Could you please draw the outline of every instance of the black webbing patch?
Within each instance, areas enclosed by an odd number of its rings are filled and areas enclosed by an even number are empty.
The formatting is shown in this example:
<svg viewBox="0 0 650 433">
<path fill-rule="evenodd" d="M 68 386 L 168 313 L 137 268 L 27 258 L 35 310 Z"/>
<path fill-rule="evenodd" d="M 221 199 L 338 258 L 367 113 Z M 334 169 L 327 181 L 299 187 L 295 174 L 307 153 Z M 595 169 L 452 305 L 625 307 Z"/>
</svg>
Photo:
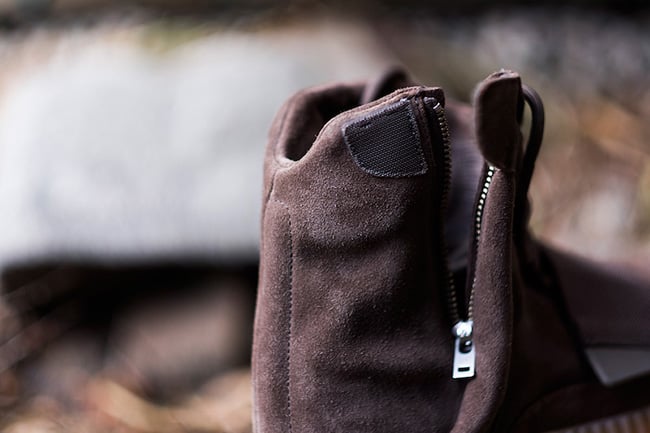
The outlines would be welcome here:
<svg viewBox="0 0 650 433">
<path fill-rule="evenodd" d="M 364 117 L 345 124 L 342 129 L 345 141 L 356 163 L 365 171 L 370 174 L 381 177 L 405 177 L 418 175 L 426 173 L 427 167 L 421 144 L 419 131 L 410 101 L 402 100 L 379 111 L 372 113 Z"/>
</svg>

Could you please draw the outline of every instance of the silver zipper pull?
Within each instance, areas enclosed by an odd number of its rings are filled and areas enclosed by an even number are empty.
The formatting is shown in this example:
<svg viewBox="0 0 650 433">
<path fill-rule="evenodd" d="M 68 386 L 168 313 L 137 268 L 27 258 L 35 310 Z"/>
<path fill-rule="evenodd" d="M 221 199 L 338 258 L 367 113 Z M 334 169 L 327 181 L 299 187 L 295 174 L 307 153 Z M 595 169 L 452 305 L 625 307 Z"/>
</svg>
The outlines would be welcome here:
<svg viewBox="0 0 650 433">
<path fill-rule="evenodd" d="M 452 379 L 471 378 L 475 376 L 475 348 L 472 340 L 473 330 L 473 320 L 460 321 L 454 325 L 452 332 L 455 337 L 454 349 L 453 368 Z"/>
</svg>

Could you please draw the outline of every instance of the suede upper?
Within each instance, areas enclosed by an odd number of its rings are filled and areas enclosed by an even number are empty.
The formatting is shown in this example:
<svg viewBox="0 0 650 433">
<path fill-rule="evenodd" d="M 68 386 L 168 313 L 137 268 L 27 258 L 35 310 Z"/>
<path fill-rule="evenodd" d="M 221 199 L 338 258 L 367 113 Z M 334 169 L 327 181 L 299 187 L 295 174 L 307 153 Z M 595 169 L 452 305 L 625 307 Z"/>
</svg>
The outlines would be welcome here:
<svg viewBox="0 0 650 433">
<path fill-rule="evenodd" d="M 257 432 L 449 431 L 454 422 L 464 382 L 450 381 L 453 343 L 443 295 L 447 278 L 443 270 L 444 253 L 441 248 L 443 165 L 439 151 L 442 137 L 432 105 L 433 101 L 445 103 L 440 89 L 407 88 L 356 109 L 345 111 L 345 102 L 359 97 L 358 86 L 305 92 L 290 100 L 277 121 L 285 125 L 273 127 L 278 144 L 270 146 L 265 168 L 268 190 L 263 223 L 262 260 L 254 352 L 255 423 Z M 400 176 L 380 177 L 358 163 L 346 137 L 352 125 L 372 130 L 397 109 L 406 109 L 412 116 L 406 120 L 415 130 L 426 169 Z M 313 114 L 311 103 L 324 93 L 337 91 L 339 105 L 320 109 L 344 112 L 330 119 Z M 292 116 L 308 117 L 319 125 L 286 123 Z M 322 128 L 311 146 L 306 149 L 300 139 L 309 139 L 318 127 Z M 391 148 L 386 147 L 386 160 L 392 161 Z"/>
<path fill-rule="evenodd" d="M 438 88 L 404 87 L 382 97 L 395 88 L 409 85 L 405 75 L 396 71 L 367 85 L 341 85 L 305 90 L 287 101 L 272 126 L 265 164 L 260 279 L 253 351 L 254 425 L 257 433 L 296 432 L 475 432 L 494 431 L 545 432 L 650 404 L 650 376 L 645 376 L 612 386 L 602 385 L 585 355 L 584 347 L 609 346 L 650 349 L 649 282 L 551 249 L 517 228 L 527 226 L 527 203 L 520 202 L 528 183 L 522 176 L 526 152 L 520 128 L 524 94 L 518 74 L 507 71 L 496 72 L 478 86 L 473 107 L 449 101 L 446 112 L 451 138 L 451 154 L 446 147 L 446 125 L 440 122 L 444 96 Z M 468 380 L 452 380 L 453 339 L 449 292 L 454 281 L 461 310 L 471 306 L 474 329 L 472 340 L 476 354 L 476 376 Z M 481 208 L 480 230 L 475 234 L 477 207 Z M 448 268 L 455 273 L 450 283 Z"/>
</svg>

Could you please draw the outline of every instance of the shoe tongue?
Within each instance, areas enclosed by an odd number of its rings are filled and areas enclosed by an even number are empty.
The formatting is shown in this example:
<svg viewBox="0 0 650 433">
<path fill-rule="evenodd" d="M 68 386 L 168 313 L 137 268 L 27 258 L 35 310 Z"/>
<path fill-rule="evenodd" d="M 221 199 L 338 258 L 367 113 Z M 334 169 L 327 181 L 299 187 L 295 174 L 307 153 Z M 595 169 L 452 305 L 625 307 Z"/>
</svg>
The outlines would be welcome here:
<svg viewBox="0 0 650 433">
<path fill-rule="evenodd" d="M 523 105 L 521 82 L 519 75 L 514 72 L 503 70 L 492 74 L 479 84 L 474 98 L 477 141 L 484 158 L 492 165 L 503 170 L 512 171 L 516 168 L 522 153 L 522 136 L 520 130 L 520 120 L 522 115 Z"/>
</svg>

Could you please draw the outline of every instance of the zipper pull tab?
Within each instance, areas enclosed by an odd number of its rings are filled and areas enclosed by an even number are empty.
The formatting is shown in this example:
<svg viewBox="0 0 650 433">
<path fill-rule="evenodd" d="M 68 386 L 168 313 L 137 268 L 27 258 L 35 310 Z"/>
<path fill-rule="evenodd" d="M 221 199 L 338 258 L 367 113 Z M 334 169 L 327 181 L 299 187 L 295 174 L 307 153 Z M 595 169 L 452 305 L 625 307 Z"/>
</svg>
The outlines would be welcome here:
<svg viewBox="0 0 650 433">
<path fill-rule="evenodd" d="M 472 339 L 473 329 L 473 320 L 460 321 L 454 325 L 452 332 L 455 337 L 455 343 L 453 363 L 452 379 L 471 378 L 475 376 L 475 351 Z"/>
</svg>

